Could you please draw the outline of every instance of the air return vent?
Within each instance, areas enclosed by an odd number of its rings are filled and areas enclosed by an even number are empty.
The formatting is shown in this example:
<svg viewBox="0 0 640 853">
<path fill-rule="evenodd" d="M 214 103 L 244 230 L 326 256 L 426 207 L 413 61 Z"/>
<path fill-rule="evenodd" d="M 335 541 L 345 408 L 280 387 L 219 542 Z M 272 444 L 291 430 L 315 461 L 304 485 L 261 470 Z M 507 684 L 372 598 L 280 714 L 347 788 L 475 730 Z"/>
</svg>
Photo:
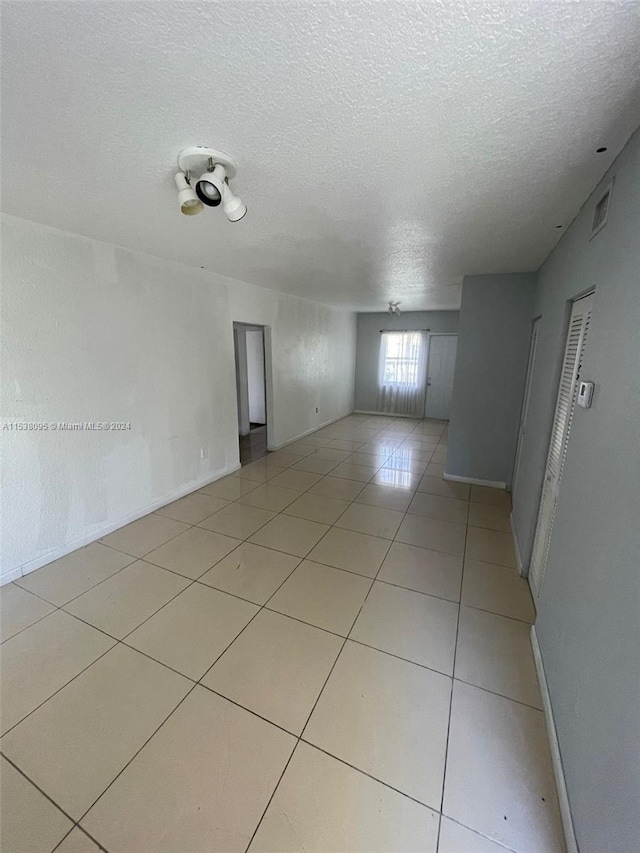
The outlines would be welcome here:
<svg viewBox="0 0 640 853">
<path fill-rule="evenodd" d="M 593 215 L 590 239 L 597 235 L 606 225 L 610 204 L 614 180 L 613 178 L 606 188 L 599 197 L 594 208 Z"/>
</svg>

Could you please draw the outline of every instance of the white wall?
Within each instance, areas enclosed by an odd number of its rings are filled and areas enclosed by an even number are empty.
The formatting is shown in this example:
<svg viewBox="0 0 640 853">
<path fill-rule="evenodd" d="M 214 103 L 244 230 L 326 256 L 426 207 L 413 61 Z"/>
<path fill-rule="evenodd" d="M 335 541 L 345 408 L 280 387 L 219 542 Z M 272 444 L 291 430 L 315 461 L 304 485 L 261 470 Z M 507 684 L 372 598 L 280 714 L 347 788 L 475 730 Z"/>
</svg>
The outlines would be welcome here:
<svg viewBox="0 0 640 853">
<path fill-rule="evenodd" d="M 131 423 L 129 431 L 1 431 L 3 533 L 1 575 L 3 581 L 43 564 L 239 465 L 232 323 L 236 320 L 270 326 L 273 369 L 271 446 L 279 446 L 316 427 L 352 411 L 356 315 L 26 221 L 3 215 L 2 422 L 114 421 Z M 208 448 L 208 457 L 200 459 L 200 448 Z"/>
<path fill-rule="evenodd" d="M 247 373 L 249 417 L 250 423 L 261 424 L 266 424 L 265 377 L 264 346 L 264 338 L 262 330 L 246 330 L 246 337 Z"/>
</svg>

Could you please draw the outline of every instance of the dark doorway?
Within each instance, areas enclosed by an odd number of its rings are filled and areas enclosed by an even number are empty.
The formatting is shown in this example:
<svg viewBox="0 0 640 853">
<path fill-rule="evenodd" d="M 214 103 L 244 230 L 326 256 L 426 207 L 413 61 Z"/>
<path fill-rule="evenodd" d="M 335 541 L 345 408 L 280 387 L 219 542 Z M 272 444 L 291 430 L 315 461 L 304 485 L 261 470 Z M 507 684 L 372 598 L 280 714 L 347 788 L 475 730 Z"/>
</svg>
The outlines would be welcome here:
<svg viewBox="0 0 640 853">
<path fill-rule="evenodd" d="M 236 376 L 240 462 L 245 465 L 267 454 L 267 430 L 264 327 L 250 324 L 234 323 L 234 343 L 236 366 Z"/>
</svg>

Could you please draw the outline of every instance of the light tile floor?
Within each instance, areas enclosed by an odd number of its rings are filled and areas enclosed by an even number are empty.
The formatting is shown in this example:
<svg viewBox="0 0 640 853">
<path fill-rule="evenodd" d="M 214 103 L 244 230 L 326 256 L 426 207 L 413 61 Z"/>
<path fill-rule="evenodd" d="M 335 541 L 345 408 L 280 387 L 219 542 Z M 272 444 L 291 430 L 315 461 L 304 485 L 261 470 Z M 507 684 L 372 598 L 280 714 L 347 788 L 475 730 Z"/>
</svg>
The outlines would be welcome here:
<svg viewBox="0 0 640 853">
<path fill-rule="evenodd" d="M 260 460 L 1 589 L 1 841 L 3 853 L 182 853 L 251 851 L 337 853 L 500 853 L 552 853 L 565 849 L 529 637 L 534 611 L 526 582 L 517 575 L 509 530 L 507 493 L 443 481 L 447 431 L 444 423 L 352 415 Z"/>
</svg>

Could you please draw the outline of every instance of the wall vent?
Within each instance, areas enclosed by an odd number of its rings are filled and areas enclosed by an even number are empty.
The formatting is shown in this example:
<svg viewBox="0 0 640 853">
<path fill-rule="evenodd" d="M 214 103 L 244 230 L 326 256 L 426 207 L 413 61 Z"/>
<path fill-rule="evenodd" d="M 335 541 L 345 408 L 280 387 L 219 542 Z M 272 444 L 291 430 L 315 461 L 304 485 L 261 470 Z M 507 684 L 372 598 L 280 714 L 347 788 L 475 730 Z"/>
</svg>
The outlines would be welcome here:
<svg viewBox="0 0 640 853">
<path fill-rule="evenodd" d="M 597 235 L 605 226 L 607 221 L 614 180 L 613 178 L 599 197 L 594 207 L 590 239 Z"/>
</svg>

